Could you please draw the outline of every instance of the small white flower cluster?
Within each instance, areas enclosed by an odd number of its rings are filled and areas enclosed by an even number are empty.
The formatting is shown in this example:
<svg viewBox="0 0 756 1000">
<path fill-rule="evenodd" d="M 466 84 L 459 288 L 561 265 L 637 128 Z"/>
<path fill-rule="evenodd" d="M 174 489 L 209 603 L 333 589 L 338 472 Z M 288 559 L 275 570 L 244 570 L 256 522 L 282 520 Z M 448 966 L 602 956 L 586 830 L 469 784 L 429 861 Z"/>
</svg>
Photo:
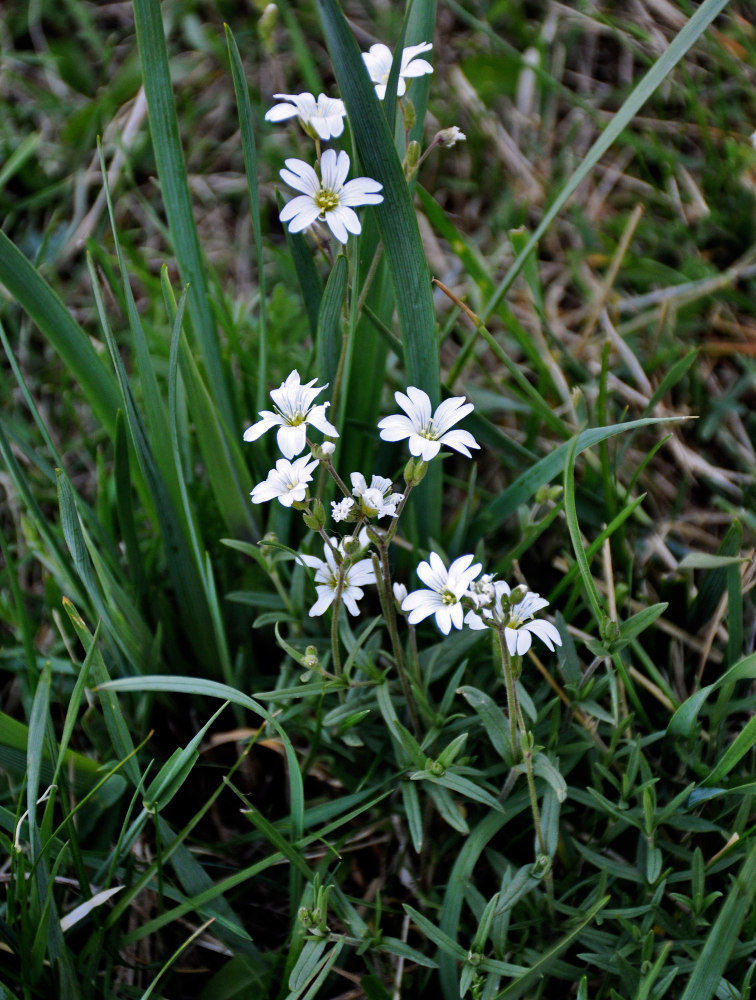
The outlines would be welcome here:
<svg viewBox="0 0 756 1000">
<path fill-rule="evenodd" d="M 394 492 L 391 479 L 372 474 L 370 481 L 360 472 L 350 473 L 351 493 L 332 468 L 331 459 L 335 446 L 331 439 L 311 448 L 315 451 L 301 456 L 308 444 L 307 427 L 313 427 L 329 438 L 339 438 L 338 429 L 325 418 L 329 402 L 314 403 L 326 386 L 317 387 L 315 379 L 303 384 L 298 371 L 293 370 L 278 389 L 270 391 L 275 409 L 259 411 L 260 419 L 244 432 L 244 441 L 256 441 L 268 430 L 277 428 L 277 444 L 284 457 L 278 459 L 265 480 L 257 484 L 251 492 L 252 503 L 261 503 L 276 499 L 285 507 L 298 506 L 312 519 L 319 501 L 311 501 L 308 489 L 317 466 L 322 463 L 334 478 L 344 495 L 342 499 L 331 503 L 333 522 L 356 522 L 353 536 L 345 540 L 329 539 L 323 530 L 324 514 L 314 520 L 324 540 L 324 560 L 308 555 L 300 558 L 314 570 L 318 599 L 310 614 L 321 615 L 338 594 L 352 615 L 357 613 L 357 601 L 363 596 L 362 585 L 376 582 L 372 559 L 356 557 L 355 552 L 364 553 L 371 545 L 366 526 L 373 519 L 398 518 L 407 493 Z M 381 439 L 392 442 L 408 439 L 410 453 L 423 464 L 437 456 L 443 444 L 469 457 L 479 446 L 469 432 L 453 428 L 456 423 L 472 411 L 473 405 L 460 396 L 447 399 L 432 412 L 430 399 L 424 391 L 410 385 L 406 393 L 396 392 L 394 397 L 404 413 L 383 418 L 378 425 Z"/>
<path fill-rule="evenodd" d="M 429 561 L 419 563 L 416 574 L 428 588 L 402 595 L 401 608 L 407 615 L 408 622 L 413 625 L 433 615 L 441 632 L 448 635 L 452 627 L 460 629 L 465 625 L 474 630 L 489 628 L 502 630 L 510 655 L 523 655 L 530 648 L 533 636 L 539 637 L 552 652 L 555 645 L 561 645 L 561 637 L 555 626 L 548 621 L 535 619 L 535 614 L 550 603 L 538 594 L 519 587 L 513 592 L 504 581 L 496 581 L 488 574 L 477 579 L 482 567 L 480 563 L 472 564 L 473 555 L 464 555 L 454 560 L 447 569 L 440 557 L 435 553 L 430 553 Z"/>
<path fill-rule="evenodd" d="M 279 174 L 285 183 L 299 193 L 284 206 L 279 217 L 292 233 L 298 233 L 319 222 L 325 222 L 336 239 L 344 245 L 351 234 L 361 233 L 361 223 L 354 209 L 359 206 L 381 204 L 383 184 L 369 177 L 360 177 L 347 181 L 351 160 L 346 152 L 329 149 L 320 156 L 320 144 L 343 135 L 346 109 L 342 100 L 321 94 L 316 99 L 312 93 L 306 92 L 300 94 L 274 94 L 281 102 L 268 109 L 265 120 L 278 123 L 297 117 L 305 133 L 315 140 L 317 152 L 315 167 L 300 159 L 288 158 Z M 407 80 L 434 72 L 432 66 L 420 56 L 432 50 L 432 43 L 424 42 L 403 49 L 397 87 L 397 97 L 403 97 L 407 89 Z M 390 49 L 382 44 L 375 44 L 362 56 L 379 101 L 384 99 L 393 59 Z M 456 138 L 465 138 L 455 126 Z"/>
</svg>

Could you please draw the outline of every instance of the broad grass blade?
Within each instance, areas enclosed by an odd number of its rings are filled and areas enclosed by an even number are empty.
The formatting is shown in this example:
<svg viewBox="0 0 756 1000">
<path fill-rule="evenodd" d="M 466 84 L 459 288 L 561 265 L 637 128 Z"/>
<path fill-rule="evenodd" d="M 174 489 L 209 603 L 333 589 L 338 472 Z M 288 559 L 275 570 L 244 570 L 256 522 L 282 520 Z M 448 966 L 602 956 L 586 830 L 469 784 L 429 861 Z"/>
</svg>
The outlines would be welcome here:
<svg viewBox="0 0 756 1000">
<path fill-rule="evenodd" d="M 222 365 L 220 347 L 215 323 L 209 303 L 206 273 L 194 220 L 171 83 L 166 43 L 159 0 L 134 0 L 134 12 L 137 41 L 140 55 L 154 151 L 165 209 L 183 284 L 189 284 L 189 310 L 193 330 L 206 367 L 208 381 L 217 404 L 229 426 L 234 426 L 233 411 Z"/>
<path fill-rule="evenodd" d="M 258 330 L 259 342 L 257 385 L 257 410 L 264 408 L 268 382 L 267 371 L 267 300 L 262 248 L 262 236 L 257 176 L 258 168 L 252 109 L 242 63 L 237 44 L 227 23 L 225 30 L 233 82 L 237 103 L 244 160 L 250 203 L 257 264 L 257 278 L 260 295 L 260 313 Z"/>
<path fill-rule="evenodd" d="M 0 230 L 0 281 L 38 327 L 79 383 L 86 398 L 98 419 L 111 435 L 114 430 L 117 410 L 120 404 L 117 386 L 114 378 L 92 346 L 88 336 L 71 315 L 60 298 L 4 233 Z"/>
</svg>

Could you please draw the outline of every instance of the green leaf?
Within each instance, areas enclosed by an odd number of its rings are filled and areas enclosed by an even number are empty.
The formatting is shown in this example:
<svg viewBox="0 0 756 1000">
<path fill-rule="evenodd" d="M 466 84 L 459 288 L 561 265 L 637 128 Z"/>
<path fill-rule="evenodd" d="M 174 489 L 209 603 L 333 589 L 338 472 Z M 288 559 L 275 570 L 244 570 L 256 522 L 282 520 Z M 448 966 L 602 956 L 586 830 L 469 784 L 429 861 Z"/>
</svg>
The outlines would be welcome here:
<svg viewBox="0 0 756 1000">
<path fill-rule="evenodd" d="M 320 305 L 318 317 L 316 343 L 317 372 L 320 382 L 335 387 L 337 380 L 337 373 L 342 347 L 341 317 L 347 289 L 348 263 L 345 254 L 338 254 L 327 283 Z"/>
<path fill-rule="evenodd" d="M 726 671 L 718 680 L 694 693 L 676 710 L 669 723 L 666 731 L 668 735 L 680 737 L 688 737 L 692 735 L 699 711 L 710 694 L 722 685 L 745 679 L 751 680 L 756 678 L 756 652 L 741 660 Z"/>
<path fill-rule="evenodd" d="M 257 268 L 257 282 L 260 294 L 260 305 L 259 334 L 257 410 L 264 409 L 267 390 L 267 299 L 262 244 L 262 234 L 257 175 L 258 171 L 257 154 L 253 123 L 252 109 L 241 59 L 235 39 L 227 23 L 225 29 L 233 82 L 239 117 L 241 138 L 250 203 L 255 244 Z"/>
<path fill-rule="evenodd" d="M 200 347 L 213 397 L 228 426 L 233 427 L 235 422 L 221 361 L 220 347 L 214 319 L 210 308 L 205 265 L 202 257 L 193 214 L 172 89 L 165 36 L 159 0 L 134 0 L 134 18 L 155 157 L 164 205 L 183 284 L 189 286 L 189 310 L 194 334 Z"/>
<path fill-rule="evenodd" d="M 632 641 L 666 611 L 669 604 L 665 602 L 652 605 L 635 614 L 620 625 L 620 632 L 619 639 L 612 644 L 612 650 L 617 651 Z"/>
<path fill-rule="evenodd" d="M 199 756 L 198 747 L 208 728 L 227 706 L 223 704 L 184 748 L 178 747 L 161 768 L 144 793 L 143 800 L 144 808 L 151 812 L 158 812 L 166 806 L 185 782 Z"/>
<path fill-rule="evenodd" d="M 702 783 L 704 786 L 714 784 L 722 780 L 744 756 L 752 751 L 756 745 L 756 714 L 748 721 L 735 739 L 728 747 L 720 759 L 709 772 Z"/>
<path fill-rule="evenodd" d="M 0 230 L 0 281 L 39 328 L 46 339 L 60 356 L 65 366 L 79 383 L 85 397 L 98 419 L 112 436 L 115 429 L 116 412 L 121 404 L 115 379 L 92 346 L 90 338 L 73 318 L 58 295 L 44 280 L 4 233 Z"/>
<path fill-rule="evenodd" d="M 517 510 L 520 505 L 528 502 L 541 485 L 545 485 L 562 472 L 566 465 L 572 443 L 568 441 L 558 446 L 549 454 L 532 465 L 489 504 L 484 513 L 474 520 L 472 528 L 476 540 L 491 531 Z M 644 418 L 644 419 L 603 427 L 586 429 L 576 437 L 575 456 L 604 440 L 637 428 L 683 418 Z"/>
<path fill-rule="evenodd" d="M 690 978 L 680 1000 L 711 1000 L 718 988 L 729 958 L 737 941 L 740 928 L 750 909 L 756 892 L 756 843 L 752 843 L 742 868 L 732 885 L 727 897 L 696 961 Z"/>
<path fill-rule="evenodd" d="M 560 940 L 550 947 L 542 951 L 540 955 L 524 974 L 495 996 L 495 1000 L 516 1000 L 549 970 L 560 954 L 566 950 L 569 946 L 598 915 L 608 902 L 611 897 L 605 896 L 593 905 L 588 911 Z"/>
<path fill-rule="evenodd" d="M 741 564 L 748 561 L 748 557 L 742 556 L 731 556 L 721 555 L 699 552 L 689 552 L 678 564 L 678 569 L 717 569 Z"/>
<path fill-rule="evenodd" d="M 432 298 L 430 276 L 411 196 L 386 118 L 364 66 L 359 48 L 336 0 L 316 0 L 339 89 L 346 106 L 363 172 L 383 185 L 384 202 L 370 208 L 377 220 L 395 292 L 408 383 L 426 391 L 435 407 L 440 401 L 440 367 L 435 315 Z M 428 534 L 439 537 L 440 517 L 440 472 L 435 465 L 426 483 Z"/>
<path fill-rule="evenodd" d="M 564 502 L 565 514 L 573 550 L 583 584 L 584 591 L 590 602 L 596 622 L 600 625 L 604 618 L 605 612 L 595 583 L 593 579 L 584 549 L 577 517 L 575 501 L 575 476 L 574 472 L 576 452 L 579 444 L 579 436 L 576 436 L 570 444 L 566 459 L 564 470 Z"/>
</svg>

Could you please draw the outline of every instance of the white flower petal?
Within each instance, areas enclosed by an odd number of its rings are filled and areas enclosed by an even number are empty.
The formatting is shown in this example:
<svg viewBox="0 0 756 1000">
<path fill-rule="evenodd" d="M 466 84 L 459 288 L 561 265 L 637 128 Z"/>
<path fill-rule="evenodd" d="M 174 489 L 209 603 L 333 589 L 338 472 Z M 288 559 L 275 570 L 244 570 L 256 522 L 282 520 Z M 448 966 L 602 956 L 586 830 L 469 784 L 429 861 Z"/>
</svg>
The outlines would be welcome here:
<svg viewBox="0 0 756 1000">
<path fill-rule="evenodd" d="M 290 104 L 279 104 L 270 108 L 264 116 L 266 121 L 273 122 L 277 122 L 287 120 L 298 115 L 298 109 L 294 106 Z"/>
<path fill-rule="evenodd" d="M 439 443 L 455 450 L 463 454 L 467 457 L 472 457 L 468 448 L 478 449 L 480 447 L 474 438 L 469 432 L 459 429 L 450 431 L 439 439 Z"/>
<path fill-rule="evenodd" d="M 277 443 L 281 452 L 286 458 L 291 459 L 300 454 L 306 446 L 306 425 L 302 423 L 295 426 L 287 425 L 280 426 L 277 435 Z"/>
<path fill-rule="evenodd" d="M 369 204 L 379 204 L 383 202 L 383 195 L 379 193 L 383 188 L 382 184 L 370 178 L 360 177 L 348 181 L 344 186 L 340 194 L 340 204 L 347 206 L 357 206 Z"/>
<path fill-rule="evenodd" d="M 307 162 L 294 158 L 285 159 L 285 168 L 280 171 L 281 178 L 294 189 L 313 196 L 320 190 L 320 181 L 314 169 Z"/>
<path fill-rule="evenodd" d="M 340 215 L 338 215 L 334 209 L 326 213 L 326 221 L 334 236 L 341 244 L 347 244 L 349 236 L 348 231 Z"/>
</svg>

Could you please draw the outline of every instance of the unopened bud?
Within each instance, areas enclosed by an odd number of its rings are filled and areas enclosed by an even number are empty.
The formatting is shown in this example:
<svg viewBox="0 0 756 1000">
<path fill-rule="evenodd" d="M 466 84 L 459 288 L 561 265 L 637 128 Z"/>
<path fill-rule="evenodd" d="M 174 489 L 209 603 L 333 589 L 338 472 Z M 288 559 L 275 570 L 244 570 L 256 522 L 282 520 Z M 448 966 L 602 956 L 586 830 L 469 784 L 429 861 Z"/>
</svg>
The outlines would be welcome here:
<svg viewBox="0 0 756 1000">
<path fill-rule="evenodd" d="M 406 131 L 411 131 L 415 124 L 417 119 L 415 108 L 411 101 L 407 98 L 405 98 L 402 105 L 404 124 Z"/>
<path fill-rule="evenodd" d="M 361 546 L 359 539 L 352 536 L 344 539 L 343 544 L 344 552 L 348 555 L 356 553 L 360 550 Z"/>
<path fill-rule="evenodd" d="M 316 497 L 311 512 L 303 513 L 303 519 L 307 527 L 317 532 L 323 528 L 325 521 L 325 511 L 321 500 Z"/>
<path fill-rule="evenodd" d="M 404 479 L 408 486 L 415 486 L 419 484 L 426 475 L 428 467 L 428 463 L 419 458 L 409 460 L 404 471 Z"/>
<path fill-rule="evenodd" d="M 415 173 L 420 155 L 420 143 L 413 139 L 408 145 L 404 160 L 404 170 L 405 176 L 409 179 Z"/>
<path fill-rule="evenodd" d="M 310 928 L 312 926 L 313 922 L 311 911 L 307 907 L 303 906 L 298 909 L 298 919 L 301 925 L 306 928 Z"/>
<path fill-rule="evenodd" d="M 325 456 L 331 456 L 334 454 L 336 447 L 335 443 L 327 440 L 320 445 L 320 449 L 321 453 Z"/>
<path fill-rule="evenodd" d="M 560 485 L 555 486 L 543 485 L 536 491 L 535 498 L 536 504 L 540 505 L 550 501 L 556 501 L 561 495 L 563 489 Z"/>
<path fill-rule="evenodd" d="M 619 638 L 620 634 L 620 627 L 617 621 L 606 617 L 601 621 L 600 632 L 601 638 L 606 642 L 612 642 Z"/>
<path fill-rule="evenodd" d="M 518 604 L 524 599 L 528 592 L 527 586 L 521 584 L 514 588 L 509 595 L 510 606 Z"/>
<path fill-rule="evenodd" d="M 258 34 L 264 48 L 271 54 L 273 50 L 273 36 L 278 18 L 278 6 L 274 3 L 270 3 L 265 6 L 258 22 Z"/>
</svg>

